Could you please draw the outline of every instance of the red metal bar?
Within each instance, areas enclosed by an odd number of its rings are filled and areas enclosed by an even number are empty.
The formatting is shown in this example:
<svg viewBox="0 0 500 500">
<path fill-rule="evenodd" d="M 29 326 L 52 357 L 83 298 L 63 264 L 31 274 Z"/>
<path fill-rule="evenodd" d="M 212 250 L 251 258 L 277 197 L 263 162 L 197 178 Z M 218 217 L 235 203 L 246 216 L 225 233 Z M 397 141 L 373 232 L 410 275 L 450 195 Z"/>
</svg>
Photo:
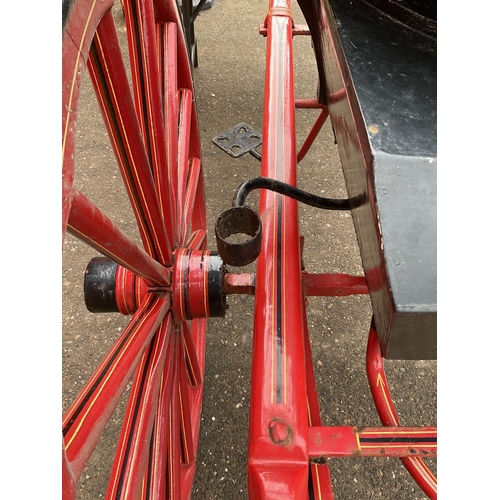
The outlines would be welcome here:
<svg viewBox="0 0 500 500">
<path fill-rule="evenodd" d="M 110 12 L 103 17 L 95 35 L 90 54 L 88 66 L 105 123 L 136 218 L 146 252 L 161 263 L 167 265 L 171 263 L 172 244 L 168 239 L 153 178 L 152 169 L 149 162 L 128 83 L 128 79 L 120 48 L 115 26 Z"/>
<path fill-rule="evenodd" d="M 295 105 L 296 109 L 320 109 L 321 112 L 306 139 L 297 156 L 297 163 L 299 163 L 305 156 L 314 142 L 328 116 L 328 110 L 327 106 L 320 104 L 317 99 L 295 99 Z"/>
<path fill-rule="evenodd" d="M 351 457 L 355 456 L 374 457 L 434 457 L 437 453 L 437 433 L 435 427 L 420 428 L 414 427 L 360 428 L 349 426 L 314 426 L 309 428 L 309 452 L 311 457 Z"/>
<path fill-rule="evenodd" d="M 306 363 L 307 396 L 308 422 L 308 426 L 320 426 L 322 425 L 318 394 L 316 388 L 312 352 L 308 328 L 305 301 L 303 304 L 304 330 L 304 339 Z M 323 500 L 333 500 L 334 498 L 328 464 L 322 456 L 320 460 L 310 461 L 310 480 L 314 493 L 314 498 L 320 498 Z M 310 429 L 308 442 L 310 443 Z"/>
<path fill-rule="evenodd" d="M 323 110 L 326 106 L 319 103 L 317 99 L 295 99 L 295 105 L 296 109 L 318 109 Z"/>
<path fill-rule="evenodd" d="M 190 222 L 191 226 L 190 231 L 191 231 L 191 235 L 199 230 L 203 230 L 206 234 L 206 221 L 207 217 L 206 212 L 206 204 L 203 180 L 203 166 L 201 162 L 200 164 L 199 181 L 197 185 L 194 204 Z M 200 249 L 206 249 L 206 239 L 202 241 Z M 186 247 L 190 247 L 189 242 L 186 242 Z M 194 123 L 192 123 L 192 127 L 195 127 Z"/>
<path fill-rule="evenodd" d="M 272 192 L 262 192 L 260 210 L 263 222 L 262 252 L 257 262 L 251 393 L 248 474 L 249 495 L 251 499 L 258 498 L 304 499 L 308 493 L 309 459 L 307 446 L 308 420 L 305 402 L 307 397 L 302 306 L 302 296 L 297 202 Z M 288 2 L 271 1 L 267 22 L 267 46 L 262 161 L 261 175 L 296 185 L 296 161 L 294 87 L 292 48 L 292 20 Z"/>
<path fill-rule="evenodd" d="M 292 29 L 292 36 L 306 36 L 310 35 L 310 32 L 308 26 L 304 24 L 296 24 Z M 265 36 L 263 37 L 267 37 L 267 25 L 265 24 L 260 24 L 259 27 L 259 34 Z"/>
<path fill-rule="evenodd" d="M 370 329 L 367 348 L 366 359 L 366 366 L 369 384 L 375 404 L 383 425 L 395 427 L 400 425 L 399 419 L 395 408 L 392 401 L 385 373 L 378 337 L 373 322 Z M 428 496 L 433 500 L 437 499 L 437 480 L 433 474 L 420 457 L 402 457 L 401 460 L 403 464 L 417 483 Z"/>
<path fill-rule="evenodd" d="M 162 266 L 147 254 L 132 240 L 127 236 L 104 214 L 81 193 L 75 189 L 68 224 L 68 231 L 84 241 L 104 255 L 109 257 L 138 276 L 142 277 L 149 283 L 167 287 L 170 283 L 170 270 Z"/>
<path fill-rule="evenodd" d="M 79 477 L 103 430 L 114 410 L 145 349 L 169 308 L 169 300 L 165 297 L 149 295 L 134 315 L 129 324 L 108 354 L 104 359 L 63 416 L 63 438 L 68 460 L 70 464 L 75 480 Z"/>
<path fill-rule="evenodd" d="M 369 294 L 364 276 L 355 276 L 344 274 L 312 274 L 302 271 L 302 277 L 305 288 L 305 292 L 307 296 L 343 296 L 363 294 Z"/>
<path fill-rule="evenodd" d="M 297 163 L 299 163 L 305 156 L 314 142 L 322 128 L 325 122 L 329 116 L 329 112 L 327 106 L 324 106 L 321 112 L 310 131 L 299 152 L 297 155 Z"/>
<path fill-rule="evenodd" d="M 244 294 L 255 295 L 255 274 L 251 273 L 243 273 L 239 274 L 227 273 L 224 276 L 223 289 L 224 287 L 224 293 L 228 295 L 233 294 Z"/>
<path fill-rule="evenodd" d="M 369 294 L 368 290 L 366 280 L 363 276 L 356 276 L 344 274 L 315 274 L 302 271 L 302 283 L 305 296 L 343 296 L 365 294 Z M 247 273 L 236 274 L 230 273 L 226 273 L 224 277 L 224 292 L 229 295 L 232 294 L 255 294 L 255 274 Z"/>
</svg>

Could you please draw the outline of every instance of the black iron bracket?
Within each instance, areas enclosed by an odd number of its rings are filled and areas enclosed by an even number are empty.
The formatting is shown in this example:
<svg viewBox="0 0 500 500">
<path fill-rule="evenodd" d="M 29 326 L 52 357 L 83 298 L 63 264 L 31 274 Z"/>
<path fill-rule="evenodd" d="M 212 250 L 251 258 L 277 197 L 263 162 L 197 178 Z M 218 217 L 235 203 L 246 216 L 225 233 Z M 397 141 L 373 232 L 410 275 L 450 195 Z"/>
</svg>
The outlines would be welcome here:
<svg viewBox="0 0 500 500">
<path fill-rule="evenodd" d="M 256 150 L 262 143 L 262 137 L 260 133 L 245 123 L 240 123 L 213 138 L 212 141 L 215 144 L 228 154 L 234 158 L 238 158 L 247 153 L 249 153 L 260 161 L 262 157 L 260 153 Z"/>
</svg>

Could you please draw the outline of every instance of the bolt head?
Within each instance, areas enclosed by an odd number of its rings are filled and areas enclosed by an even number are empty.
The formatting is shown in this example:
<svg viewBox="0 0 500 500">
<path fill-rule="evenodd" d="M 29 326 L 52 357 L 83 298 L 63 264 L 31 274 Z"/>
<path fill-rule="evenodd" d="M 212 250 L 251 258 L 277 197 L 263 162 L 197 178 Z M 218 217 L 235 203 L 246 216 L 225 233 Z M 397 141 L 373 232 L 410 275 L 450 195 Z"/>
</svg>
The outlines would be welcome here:
<svg viewBox="0 0 500 500">
<path fill-rule="evenodd" d="M 292 440 L 292 432 L 291 428 L 284 420 L 278 419 L 273 419 L 268 426 L 269 432 L 270 437 L 273 442 L 277 444 L 281 444 L 286 446 L 290 444 Z"/>
</svg>

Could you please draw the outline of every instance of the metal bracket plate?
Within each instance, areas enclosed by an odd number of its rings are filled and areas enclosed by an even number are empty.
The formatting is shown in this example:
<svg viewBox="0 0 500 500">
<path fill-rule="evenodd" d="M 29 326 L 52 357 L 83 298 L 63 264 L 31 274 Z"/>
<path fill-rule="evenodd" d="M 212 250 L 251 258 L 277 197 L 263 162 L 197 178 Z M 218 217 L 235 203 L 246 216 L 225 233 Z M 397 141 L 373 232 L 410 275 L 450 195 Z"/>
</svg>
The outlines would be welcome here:
<svg viewBox="0 0 500 500">
<path fill-rule="evenodd" d="M 219 147 L 234 158 L 240 157 L 246 153 L 251 152 L 262 144 L 262 137 L 260 133 L 245 123 L 240 123 L 226 131 L 213 138 L 212 141 Z"/>
</svg>

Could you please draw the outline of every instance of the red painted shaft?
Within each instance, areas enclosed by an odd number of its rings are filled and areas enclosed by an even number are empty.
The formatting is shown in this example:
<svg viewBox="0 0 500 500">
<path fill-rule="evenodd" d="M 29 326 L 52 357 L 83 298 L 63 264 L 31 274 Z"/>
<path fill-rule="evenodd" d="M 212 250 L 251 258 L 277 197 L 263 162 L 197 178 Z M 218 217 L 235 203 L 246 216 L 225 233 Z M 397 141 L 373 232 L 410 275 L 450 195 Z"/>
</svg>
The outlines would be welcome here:
<svg viewBox="0 0 500 500">
<path fill-rule="evenodd" d="M 318 395 L 314 373 L 312 350 L 310 340 L 307 319 L 306 307 L 304 302 L 303 306 L 304 326 L 304 334 L 306 365 L 307 397 L 308 419 L 309 426 L 321 426 L 322 422 Z M 334 500 L 334 497 L 328 463 L 322 456 L 321 459 L 310 462 L 310 480 L 314 493 L 313 498 L 321 498 L 321 500 Z"/>
<path fill-rule="evenodd" d="M 262 192 L 261 197 L 260 214 L 263 225 L 262 251 L 257 263 L 250 421 L 248 482 L 250 498 L 269 499 L 304 499 L 307 495 L 309 460 L 307 445 L 308 433 L 306 375 L 305 365 L 299 235 L 297 205 L 295 201 L 272 192 Z M 267 53 L 262 161 L 261 175 L 296 185 L 296 157 L 294 84 L 291 41 L 293 24 L 288 2 L 272 1 L 267 19 Z"/>
<path fill-rule="evenodd" d="M 352 457 L 356 456 L 373 457 L 409 457 L 413 456 L 430 457 L 435 457 L 437 453 L 437 433 L 435 427 L 419 428 L 404 427 L 370 428 L 359 428 L 348 426 L 317 426 L 309 428 L 310 446 L 309 452 L 311 457 Z"/>
<path fill-rule="evenodd" d="M 297 155 L 297 163 L 299 163 L 305 156 L 314 142 L 322 128 L 329 115 L 328 112 L 328 108 L 324 107 L 315 122 L 312 128 L 300 150 Z"/>
<path fill-rule="evenodd" d="M 368 294 L 368 290 L 366 280 L 363 276 L 356 276 L 344 274 L 315 274 L 302 271 L 302 283 L 305 296 L 344 296 L 362 294 Z M 234 274 L 228 273 L 224 275 L 224 282 L 223 286 L 225 294 L 255 294 L 255 275 L 250 273 L 240 274 Z"/>
</svg>

